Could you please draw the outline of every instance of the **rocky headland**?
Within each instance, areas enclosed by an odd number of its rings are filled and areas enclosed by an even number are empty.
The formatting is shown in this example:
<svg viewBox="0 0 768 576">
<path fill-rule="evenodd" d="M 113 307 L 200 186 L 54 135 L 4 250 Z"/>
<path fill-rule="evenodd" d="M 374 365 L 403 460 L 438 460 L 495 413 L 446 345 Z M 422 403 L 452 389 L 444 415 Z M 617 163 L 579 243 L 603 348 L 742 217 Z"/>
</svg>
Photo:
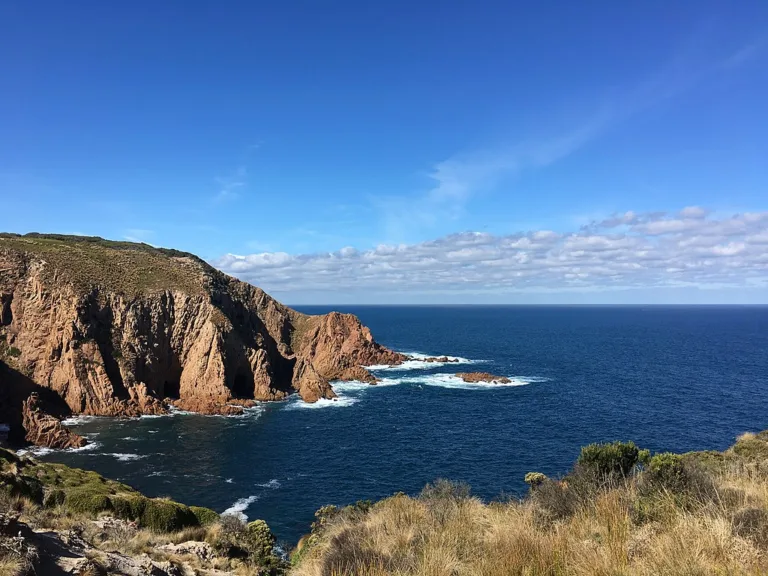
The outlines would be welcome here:
<svg viewBox="0 0 768 576">
<path fill-rule="evenodd" d="M 256 287 L 222 273 L 192 254 L 127 242 L 114 242 L 92 237 L 1 234 L 0 243 L 0 420 L 11 423 L 11 438 L 53 447 L 79 446 L 83 440 L 63 428 L 58 419 L 71 414 L 125 417 L 166 413 L 171 404 L 180 409 L 208 414 L 236 414 L 255 401 L 281 400 L 296 392 L 306 402 L 335 397 L 331 380 L 358 380 L 375 384 L 375 377 L 363 366 L 401 363 L 408 358 L 378 344 L 356 316 L 334 312 L 311 317 L 286 307 Z"/>
</svg>

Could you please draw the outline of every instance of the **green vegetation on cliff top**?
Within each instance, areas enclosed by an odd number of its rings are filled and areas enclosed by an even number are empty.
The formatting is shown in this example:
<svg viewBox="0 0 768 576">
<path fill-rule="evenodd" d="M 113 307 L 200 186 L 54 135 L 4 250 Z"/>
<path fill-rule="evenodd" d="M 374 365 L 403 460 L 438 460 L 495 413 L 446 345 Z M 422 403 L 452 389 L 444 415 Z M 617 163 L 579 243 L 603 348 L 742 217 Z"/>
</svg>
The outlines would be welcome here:
<svg viewBox="0 0 768 576">
<path fill-rule="evenodd" d="M 211 273 L 214 269 L 196 256 L 176 250 L 154 247 L 146 244 L 105 240 L 99 237 L 75 236 L 31 233 L 24 235 L 0 233 L 0 251 L 6 249 L 29 253 L 47 262 L 44 273 L 62 278 L 83 289 L 99 286 L 131 296 L 152 291 L 171 289 L 197 295 L 203 290 L 202 279 L 203 272 Z"/>
</svg>

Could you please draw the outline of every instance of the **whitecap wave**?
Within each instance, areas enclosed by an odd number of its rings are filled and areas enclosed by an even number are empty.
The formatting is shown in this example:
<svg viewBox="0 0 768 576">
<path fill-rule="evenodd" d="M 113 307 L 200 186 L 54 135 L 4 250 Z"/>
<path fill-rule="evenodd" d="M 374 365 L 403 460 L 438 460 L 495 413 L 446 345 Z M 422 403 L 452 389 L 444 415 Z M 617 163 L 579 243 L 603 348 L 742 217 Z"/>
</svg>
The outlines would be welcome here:
<svg viewBox="0 0 768 576">
<path fill-rule="evenodd" d="M 246 498 L 239 499 L 230 507 L 223 512 L 222 515 L 230 515 L 238 517 L 245 522 L 248 518 L 246 514 L 244 513 L 253 502 L 257 501 L 259 497 L 255 495 L 253 495 Z"/>
<path fill-rule="evenodd" d="M 259 486 L 265 488 L 276 489 L 281 487 L 280 483 L 277 479 L 273 479 L 265 483 L 256 484 Z"/>
<path fill-rule="evenodd" d="M 226 480 L 225 478 L 225 483 L 227 483 L 232 484 L 233 482 L 233 478 L 227 478 Z"/>
<path fill-rule="evenodd" d="M 286 410 L 307 409 L 318 409 L 330 407 L 347 407 L 357 403 L 360 399 L 349 396 L 343 396 L 339 394 L 336 398 L 332 399 L 322 398 L 313 403 L 309 403 L 305 402 L 299 398 L 294 399 L 292 398 L 285 407 Z"/>
<path fill-rule="evenodd" d="M 88 415 L 74 415 L 76 416 L 71 416 L 62 420 L 61 423 L 66 426 L 76 426 L 84 424 L 95 420 L 100 417 Z"/>
<path fill-rule="evenodd" d="M 81 452 L 92 451 L 102 446 L 101 442 L 90 442 L 83 447 L 65 449 L 64 452 Z"/>
<path fill-rule="evenodd" d="M 129 453 L 103 453 L 103 455 L 110 456 L 115 458 L 119 461 L 123 461 L 124 462 L 138 460 L 146 457 L 146 455 L 142 455 Z"/>
<path fill-rule="evenodd" d="M 448 365 L 471 364 L 486 362 L 483 360 L 475 360 L 462 357 L 445 355 L 440 354 L 436 355 L 432 355 L 415 352 L 401 352 L 411 358 L 398 365 L 375 365 L 367 366 L 368 370 L 379 371 L 399 371 L 418 370 L 441 367 Z M 429 358 L 443 358 L 447 358 L 447 362 L 426 361 Z"/>
<path fill-rule="evenodd" d="M 17 450 L 17 454 L 21 456 L 29 456 L 34 457 L 43 456 L 54 452 L 54 449 L 46 447 L 34 446 L 35 447 L 25 448 Z"/>
<path fill-rule="evenodd" d="M 505 383 L 494 383 L 484 382 L 470 383 L 453 374 L 431 374 L 427 375 L 412 376 L 400 378 L 388 378 L 382 379 L 382 384 L 398 384 L 407 383 L 441 387 L 446 388 L 470 390 L 491 390 L 500 388 L 524 386 L 536 382 L 546 381 L 546 378 L 532 377 L 508 377 L 511 382 Z"/>
</svg>

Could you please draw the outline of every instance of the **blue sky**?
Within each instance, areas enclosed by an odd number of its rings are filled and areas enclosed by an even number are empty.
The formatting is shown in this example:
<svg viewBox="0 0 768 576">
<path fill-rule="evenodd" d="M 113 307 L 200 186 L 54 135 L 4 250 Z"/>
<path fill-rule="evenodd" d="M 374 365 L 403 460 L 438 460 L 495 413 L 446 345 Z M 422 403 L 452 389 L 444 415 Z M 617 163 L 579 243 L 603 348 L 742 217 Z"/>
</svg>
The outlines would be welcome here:
<svg viewBox="0 0 768 576">
<path fill-rule="evenodd" d="M 0 2 L 0 230 L 86 234 L 186 249 L 292 303 L 421 302 L 768 302 L 768 3 L 762 2 L 342 2 L 127 2 Z"/>
</svg>

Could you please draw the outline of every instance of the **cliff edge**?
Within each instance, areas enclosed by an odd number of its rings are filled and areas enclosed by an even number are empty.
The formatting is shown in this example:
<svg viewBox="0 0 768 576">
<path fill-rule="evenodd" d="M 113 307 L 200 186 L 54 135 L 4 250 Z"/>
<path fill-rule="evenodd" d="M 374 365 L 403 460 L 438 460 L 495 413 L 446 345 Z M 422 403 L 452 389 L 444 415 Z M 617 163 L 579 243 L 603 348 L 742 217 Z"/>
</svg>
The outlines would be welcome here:
<svg viewBox="0 0 768 576">
<path fill-rule="evenodd" d="M 129 416 L 164 413 L 171 402 L 182 409 L 206 413 L 232 413 L 253 400 L 279 400 L 295 392 L 306 402 L 335 397 L 330 381 L 337 379 L 376 382 L 364 365 L 399 364 L 405 357 L 376 343 L 368 329 L 353 315 L 334 312 L 317 316 L 305 315 L 283 305 L 258 288 L 220 272 L 192 254 L 132 243 L 107 241 L 100 238 L 31 234 L 23 236 L 4 234 L 0 236 L 0 359 L 7 367 L 0 375 L 11 373 L 28 383 L 25 389 L 39 388 L 53 391 L 71 413 L 110 416 Z M 26 430 L 27 440 L 38 441 L 37 432 Z"/>
</svg>

